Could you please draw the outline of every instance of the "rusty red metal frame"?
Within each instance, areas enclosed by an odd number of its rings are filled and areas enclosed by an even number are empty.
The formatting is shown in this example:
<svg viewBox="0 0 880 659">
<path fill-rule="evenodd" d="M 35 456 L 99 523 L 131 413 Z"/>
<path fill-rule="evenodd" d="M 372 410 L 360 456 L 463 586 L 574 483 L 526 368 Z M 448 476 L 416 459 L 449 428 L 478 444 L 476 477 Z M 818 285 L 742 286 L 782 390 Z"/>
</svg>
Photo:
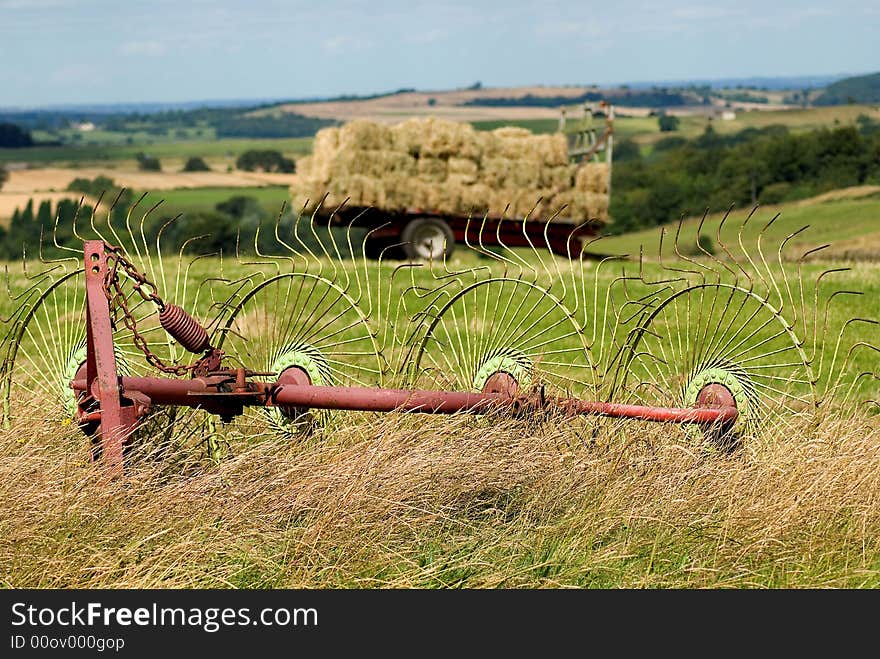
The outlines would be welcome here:
<svg viewBox="0 0 880 659">
<path fill-rule="evenodd" d="M 193 368 L 196 377 L 189 379 L 120 376 L 115 356 L 112 332 L 110 303 L 106 292 L 108 249 L 102 241 L 85 241 L 84 246 L 86 281 L 87 360 L 70 385 L 77 393 L 79 425 L 84 429 L 98 427 L 100 453 L 111 475 L 121 475 L 123 466 L 123 445 L 153 405 L 172 405 L 199 408 L 228 420 L 242 413 L 245 407 L 276 407 L 289 416 L 302 409 L 321 409 L 441 414 L 506 412 L 514 414 L 540 410 L 555 411 L 567 416 L 586 415 L 716 427 L 723 430 L 731 428 L 739 415 L 733 395 L 722 385 L 710 384 L 698 396 L 698 406 L 690 408 L 659 407 L 600 402 L 569 398 L 545 397 L 542 392 L 520 394 L 511 375 L 499 372 L 490 377 L 483 392 L 477 393 L 454 391 L 318 386 L 312 384 L 304 370 L 292 366 L 272 382 L 253 381 L 255 373 L 244 368 L 211 370 L 207 368 Z M 197 364 L 219 366 L 221 354 L 208 345 L 206 354 Z M 174 327 L 165 328 L 174 336 Z"/>
</svg>

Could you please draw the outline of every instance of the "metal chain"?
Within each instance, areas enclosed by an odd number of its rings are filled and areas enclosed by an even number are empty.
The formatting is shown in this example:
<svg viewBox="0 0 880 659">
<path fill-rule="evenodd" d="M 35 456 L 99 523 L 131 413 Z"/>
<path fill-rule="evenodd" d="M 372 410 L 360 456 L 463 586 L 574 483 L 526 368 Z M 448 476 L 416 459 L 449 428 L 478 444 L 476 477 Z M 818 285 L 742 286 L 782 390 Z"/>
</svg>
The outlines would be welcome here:
<svg viewBox="0 0 880 659">
<path fill-rule="evenodd" d="M 116 312 L 121 311 L 124 325 L 131 333 L 134 344 L 144 355 L 148 363 L 165 373 L 181 376 L 187 375 L 197 365 L 166 364 L 149 349 L 146 341 L 138 331 L 137 321 L 127 303 L 126 295 L 122 288 L 118 272 L 120 267 L 134 283 L 133 288 L 144 301 L 153 303 L 161 312 L 166 305 L 158 293 L 158 288 L 127 259 L 121 248 L 108 248 L 108 271 L 103 288 L 110 305 L 113 325 L 117 324 Z M 148 287 L 150 291 L 145 291 L 143 287 Z"/>
</svg>

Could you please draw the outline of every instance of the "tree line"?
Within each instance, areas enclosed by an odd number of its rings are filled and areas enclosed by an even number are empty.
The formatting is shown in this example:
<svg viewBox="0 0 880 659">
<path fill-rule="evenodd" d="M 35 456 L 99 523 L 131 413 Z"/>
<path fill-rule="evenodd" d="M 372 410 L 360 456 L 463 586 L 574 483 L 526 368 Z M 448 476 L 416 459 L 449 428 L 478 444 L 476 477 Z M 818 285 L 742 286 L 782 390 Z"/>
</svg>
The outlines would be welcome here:
<svg viewBox="0 0 880 659">
<path fill-rule="evenodd" d="M 188 212 L 179 216 L 171 214 L 160 206 L 145 219 L 143 228 L 146 241 L 153 246 L 161 233 L 161 247 L 168 253 L 177 253 L 186 242 L 189 254 L 254 254 L 257 246 L 263 254 L 279 253 L 279 246 L 274 236 L 274 223 L 280 220 L 285 240 L 290 244 L 296 242 L 290 231 L 299 210 L 288 207 L 279 217 L 280 208 L 271 212 L 254 198 L 246 195 L 234 195 L 211 209 Z M 0 259 L 21 260 L 23 252 L 29 258 L 54 258 L 71 255 L 70 249 L 82 250 L 81 238 L 97 238 L 90 225 L 95 207 L 86 201 L 82 204 L 72 199 L 61 199 L 54 205 L 47 199 L 36 205 L 31 199 L 23 209 L 16 209 L 7 228 L 0 227 Z M 127 233 L 118 230 L 125 225 L 127 213 L 141 195 L 133 190 L 123 190 L 107 177 L 100 176 L 94 179 L 77 178 L 69 185 L 68 190 L 81 193 L 88 200 L 103 197 L 94 218 L 98 227 L 106 227 L 108 220 L 116 227 L 120 239 L 127 240 Z M 311 231 L 300 231 L 300 237 L 312 250 L 321 250 Z M 347 241 L 341 234 L 336 237 L 341 252 L 347 251 Z M 327 227 L 317 227 L 316 234 L 327 234 Z M 133 221 L 139 226 L 141 213 Z M 187 243 L 192 237 L 201 236 L 198 240 Z M 346 229 L 333 228 L 337 234 Z M 113 211 L 107 211 L 115 200 Z"/>
<path fill-rule="evenodd" d="M 833 189 L 869 183 L 880 183 L 880 124 L 863 115 L 856 124 L 792 135 L 785 126 L 772 126 L 762 129 L 748 129 L 732 135 L 719 135 L 709 123 L 703 134 L 691 140 L 674 135 L 657 142 L 650 157 L 642 158 L 636 146 L 625 142 L 616 148 L 611 201 L 612 231 L 623 232 L 653 226 L 676 220 L 683 213 L 699 213 L 708 208 L 714 211 L 723 210 L 731 204 L 776 203 L 808 197 Z"/>
</svg>

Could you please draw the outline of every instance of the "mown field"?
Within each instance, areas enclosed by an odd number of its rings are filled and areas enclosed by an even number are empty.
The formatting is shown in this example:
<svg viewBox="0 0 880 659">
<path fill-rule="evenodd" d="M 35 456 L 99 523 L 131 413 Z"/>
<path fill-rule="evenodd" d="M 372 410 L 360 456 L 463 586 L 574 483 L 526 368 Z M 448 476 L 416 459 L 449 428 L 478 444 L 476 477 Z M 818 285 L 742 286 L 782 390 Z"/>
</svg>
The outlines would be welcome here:
<svg viewBox="0 0 880 659">
<path fill-rule="evenodd" d="M 388 415 L 349 415 L 308 437 L 239 440 L 219 463 L 198 459 L 199 439 L 191 436 L 185 456 L 132 453 L 127 480 L 107 485 L 86 462 L 87 444 L 70 423 L 15 423 L 0 435 L 5 456 L 0 481 L 0 581 L 7 586 L 78 587 L 880 587 L 880 450 L 880 417 L 867 406 L 841 408 L 832 395 L 817 418 L 795 412 L 782 429 L 777 425 L 747 435 L 736 452 L 711 451 L 702 440 L 676 426 L 655 427 L 639 422 L 592 422 L 553 417 L 519 419 Z M 568 300 L 601 301 L 609 287 L 621 297 L 621 269 L 638 276 L 638 263 L 610 263 L 595 280 L 593 261 L 571 267 L 561 260 L 517 250 L 516 255 L 537 265 L 539 279 Z M 880 270 L 876 264 L 820 261 L 800 268 L 807 283 L 828 268 L 854 267 L 833 277 L 838 287 L 866 292 L 832 308 L 831 324 L 838 328 L 851 316 L 880 316 Z M 362 302 L 382 319 L 381 336 L 393 331 L 374 296 L 401 278 L 422 287 L 433 280 L 424 268 L 393 271 L 368 263 L 366 273 L 374 285 Z M 489 266 L 499 275 L 504 268 L 474 254 L 458 253 L 450 270 Z M 880 371 L 880 353 L 863 351 L 851 367 L 857 371 Z M 640 275 L 649 282 L 677 276 L 656 263 L 645 263 Z M 355 262 L 335 267 L 324 261 L 323 270 L 354 284 Z M 195 280 L 220 273 L 218 261 L 202 259 L 191 275 Z M 262 268 L 225 261 L 221 273 L 231 279 Z M 877 341 L 872 326 L 856 325 L 854 340 Z M 866 380 L 856 399 L 877 398 L 877 381 Z M 796 283 L 798 264 L 787 263 L 781 270 Z M 767 245 L 778 245 L 781 233 L 771 231 Z M 753 245 L 758 235 L 750 228 L 745 241 Z M 211 297 L 195 306 L 204 314 Z M 584 286 L 576 295 L 570 282 Z"/>
</svg>

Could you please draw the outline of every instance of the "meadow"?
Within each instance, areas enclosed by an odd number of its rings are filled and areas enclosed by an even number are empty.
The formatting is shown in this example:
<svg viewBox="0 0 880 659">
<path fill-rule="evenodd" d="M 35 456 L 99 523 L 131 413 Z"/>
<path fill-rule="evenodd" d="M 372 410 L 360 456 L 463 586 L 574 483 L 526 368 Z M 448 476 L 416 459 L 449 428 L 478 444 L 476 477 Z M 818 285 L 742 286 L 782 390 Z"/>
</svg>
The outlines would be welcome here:
<svg viewBox="0 0 880 659">
<path fill-rule="evenodd" d="M 712 450 L 705 440 L 676 426 L 544 416 L 518 418 L 452 416 L 343 414 L 311 435 L 284 438 L 267 432 L 230 436 L 230 452 L 217 460 L 206 460 L 203 446 L 193 434 L 170 453 L 150 443 L 131 451 L 125 481 L 108 484 L 87 461 L 88 442 L 63 418 L 15 421 L 0 436 L 5 456 L 0 479 L 0 583 L 16 587 L 880 587 L 880 515 L 876 504 L 880 483 L 880 419 L 871 405 L 849 406 L 876 396 L 876 380 L 865 379 L 849 404 L 831 394 L 815 416 L 793 409 L 785 421 L 749 431 L 735 451 Z M 317 259 L 308 265 L 342 282 L 378 322 L 379 344 L 393 362 L 406 352 L 394 350 L 400 324 L 416 307 L 396 308 L 426 286 L 450 286 L 446 268 L 406 268 L 399 264 Z M 640 281 L 659 282 L 681 275 L 656 262 L 610 261 L 596 273 L 594 260 L 571 264 L 561 258 L 517 249 L 506 256 L 535 266 L 522 272 L 551 288 L 589 323 L 594 299 L 643 300 Z M 846 318 L 880 316 L 880 270 L 876 264 L 812 261 L 801 266 L 786 260 L 774 280 L 783 291 L 803 273 L 810 308 L 809 282 L 829 268 L 853 267 L 834 276 L 835 287 L 865 291 L 830 309 L 832 329 L 846 325 Z M 258 279 L 268 266 L 202 258 L 189 273 L 191 284 L 219 273 L 233 281 L 247 274 Z M 447 266 L 450 272 L 487 268 L 497 275 L 515 276 L 519 269 L 462 249 Z M 864 350 L 849 369 L 880 372 L 880 353 Z M 856 323 L 850 341 L 876 341 L 874 326 Z M 603 333 L 614 320 L 601 314 L 592 328 L 609 347 L 615 342 Z M 478 315 L 473 331 L 498 335 L 491 316 Z M 191 308 L 207 316 L 214 295 L 201 295 Z M 765 234 L 770 258 L 786 231 Z M 716 267 L 709 257 L 678 264 L 682 268 Z M 772 257 L 766 266 L 753 250 L 755 273 L 776 270 Z M 755 246 L 757 223 L 747 225 L 746 243 Z M 18 401 L 48 412 L 48 401 Z M 175 259 L 166 260 L 164 271 L 174 281 Z M 639 401 L 622 388 L 617 399 Z M 682 327 L 679 334 L 694 336 L 700 332 Z M 822 289 L 820 310 L 831 291 Z M 804 346 L 814 347 L 809 331 Z"/>
</svg>

